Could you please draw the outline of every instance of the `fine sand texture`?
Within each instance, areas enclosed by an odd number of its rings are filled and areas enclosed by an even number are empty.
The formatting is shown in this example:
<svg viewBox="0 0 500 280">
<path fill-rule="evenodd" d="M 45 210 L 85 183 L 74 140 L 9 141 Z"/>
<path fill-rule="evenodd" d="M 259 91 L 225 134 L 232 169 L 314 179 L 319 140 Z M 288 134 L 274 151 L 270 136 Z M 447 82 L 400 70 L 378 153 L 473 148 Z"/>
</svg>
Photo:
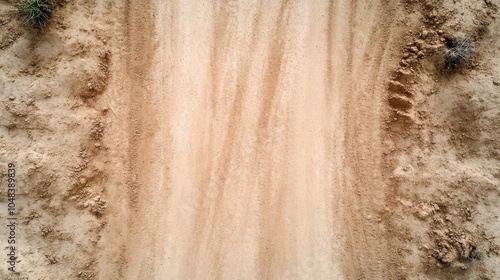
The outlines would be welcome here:
<svg viewBox="0 0 500 280">
<path fill-rule="evenodd" d="M 380 1 L 240 1 L 198 3 L 194 1 L 153 1 L 147 4 L 141 1 L 131 1 L 128 21 L 130 48 L 128 85 L 131 90 L 131 174 L 136 180 L 134 198 L 136 210 L 132 213 L 129 222 L 130 233 L 123 276 L 127 279 L 160 279 L 165 275 L 172 279 L 281 279 L 289 278 L 338 279 L 344 276 L 353 279 L 389 279 L 392 271 L 385 269 L 388 244 L 377 212 L 385 208 L 384 185 L 381 175 L 381 109 L 384 104 L 384 66 L 388 61 L 393 34 L 388 5 Z"/>
<path fill-rule="evenodd" d="M 223 279 L 470 280 L 500 279 L 500 27 L 499 0 L 125 0 L 49 0 L 54 12 L 44 28 L 35 29 L 21 19 L 17 0 L 0 0 L 0 221 L 8 222 L 8 163 L 15 163 L 16 181 L 16 273 L 7 270 L 8 238 L 13 232 L 5 226 L 0 227 L 0 280 L 102 280 Z M 465 61 L 446 65 L 445 56 L 460 41 L 470 43 Z"/>
</svg>

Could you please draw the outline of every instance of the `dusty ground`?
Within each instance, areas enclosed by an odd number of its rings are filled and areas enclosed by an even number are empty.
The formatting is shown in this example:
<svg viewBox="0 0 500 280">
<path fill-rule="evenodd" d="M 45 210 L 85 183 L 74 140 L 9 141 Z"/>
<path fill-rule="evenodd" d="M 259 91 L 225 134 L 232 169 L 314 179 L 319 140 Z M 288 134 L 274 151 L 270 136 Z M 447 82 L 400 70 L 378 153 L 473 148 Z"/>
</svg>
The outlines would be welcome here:
<svg viewBox="0 0 500 280">
<path fill-rule="evenodd" d="M 0 220 L 7 221 L 7 162 L 16 162 L 18 188 L 17 273 L 7 272 L 7 265 L 0 266 L 0 279 L 500 279 L 499 261 L 500 113 L 500 26 L 497 1 L 408 0 L 392 1 L 122 1 L 94 0 L 58 1 L 51 23 L 39 32 L 23 24 L 16 13 L 16 1 L 0 0 L 0 150 L 1 173 Z M 445 69 L 442 55 L 448 43 L 464 35 L 476 44 L 471 59 L 457 68 Z M 0 240 L 7 240 L 7 229 L 0 229 Z"/>
<path fill-rule="evenodd" d="M 498 1 L 475 1 L 471 3 L 444 1 L 429 1 L 425 4 L 408 1 L 405 8 L 417 17 L 407 19 L 408 26 L 417 26 L 406 32 L 403 59 L 394 74 L 390 86 L 389 102 L 395 110 L 387 119 L 386 131 L 390 137 L 386 141 L 387 171 L 391 170 L 391 194 L 387 197 L 393 211 L 389 215 L 392 229 L 391 234 L 398 239 L 395 248 L 405 256 L 401 264 L 409 279 L 496 279 L 500 277 L 498 256 L 499 220 L 499 180 L 500 114 L 499 53 L 500 47 L 498 13 Z M 459 37 L 469 37 L 475 44 L 475 52 L 466 64 L 456 69 L 446 69 L 442 57 L 442 46 Z M 420 51 L 425 52 L 420 58 Z"/>
</svg>

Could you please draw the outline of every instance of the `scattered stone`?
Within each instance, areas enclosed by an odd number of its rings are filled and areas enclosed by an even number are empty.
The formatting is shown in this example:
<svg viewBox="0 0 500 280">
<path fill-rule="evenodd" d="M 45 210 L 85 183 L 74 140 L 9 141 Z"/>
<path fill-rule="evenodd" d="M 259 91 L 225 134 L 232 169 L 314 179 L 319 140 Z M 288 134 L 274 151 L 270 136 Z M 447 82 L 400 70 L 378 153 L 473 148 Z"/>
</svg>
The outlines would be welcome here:
<svg viewBox="0 0 500 280">
<path fill-rule="evenodd" d="M 9 100 L 15 100 L 15 96 L 11 96 L 10 95 Z"/>
<path fill-rule="evenodd" d="M 50 264 L 54 264 L 58 263 L 58 261 L 57 257 L 53 256 L 55 255 L 49 255 L 47 254 L 45 255 L 47 259 Z"/>
<path fill-rule="evenodd" d="M 95 197 L 92 201 L 94 202 L 89 202 L 90 209 L 89 209 L 91 213 L 97 216 L 102 216 L 104 213 L 106 208 L 105 204 L 107 203 L 104 201 L 100 200 L 100 198 L 99 196 L 99 200 L 96 201 Z"/>
<path fill-rule="evenodd" d="M 410 78 L 414 76 L 412 72 L 409 70 L 402 69 L 398 69 L 396 72 L 397 75 L 405 78 Z"/>
<path fill-rule="evenodd" d="M 93 139 L 98 140 L 102 139 L 104 130 L 104 123 L 103 123 L 100 121 L 95 121 L 93 126 L 91 129 L 90 134 Z"/>
<path fill-rule="evenodd" d="M 427 38 L 428 34 L 428 32 L 429 31 L 426 30 L 422 31 L 421 37 L 424 39 Z"/>
</svg>

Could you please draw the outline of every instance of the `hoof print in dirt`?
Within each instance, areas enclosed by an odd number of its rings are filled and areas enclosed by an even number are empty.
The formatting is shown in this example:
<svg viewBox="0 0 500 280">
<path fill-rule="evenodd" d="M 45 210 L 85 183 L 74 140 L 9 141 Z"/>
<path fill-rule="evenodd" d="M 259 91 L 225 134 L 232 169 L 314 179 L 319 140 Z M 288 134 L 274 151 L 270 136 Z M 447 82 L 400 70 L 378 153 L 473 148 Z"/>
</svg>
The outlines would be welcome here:
<svg viewBox="0 0 500 280">
<path fill-rule="evenodd" d="M 412 98 L 414 95 L 414 93 L 405 86 L 405 85 L 400 82 L 396 81 L 390 81 L 388 86 L 389 90 L 393 91 L 394 92 L 405 96 L 409 98 Z"/>
<path fill-rule="evenodd" d="M 389 98 L 389 105 L 394 108 L 397 109 L 407 112 L 413 107 L 412 101 L 408 98 L 403 96 L 398 95 L 394 95 Z"/>
</svg>

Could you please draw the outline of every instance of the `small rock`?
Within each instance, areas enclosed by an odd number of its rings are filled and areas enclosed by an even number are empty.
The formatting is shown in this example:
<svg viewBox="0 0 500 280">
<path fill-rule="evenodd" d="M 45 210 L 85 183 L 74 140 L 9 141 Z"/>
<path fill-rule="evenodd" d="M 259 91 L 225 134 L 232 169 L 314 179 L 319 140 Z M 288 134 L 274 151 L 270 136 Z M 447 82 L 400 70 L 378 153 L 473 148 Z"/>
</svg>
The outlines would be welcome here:
<svg viewBox="0 0 500 280">
<path fill-rule="evenodd" d="M 403 59 L 404 57 L 405 59 L 409 57 L 411 55 L 408 53 L 404 53 L 403 55 Z"/>
<path fill-rule="evenodd" d="M 92 206 L 90 207 L 94 206 L 96 201 L 91 199 L 88 200 L 83 203 L 83 207 L 86 208 L 90 206 Z"/>
<path fill-rule="evenodd" d="M 428 31 L 427 30 L 423 30 L 421 36 L 423 39 L 427 38 L 428 34 Z"/>
<path fill-rule="evenodd" d="M 15 100 L 15 97 L 14 96 L 10 96 L 9 99 L 10 100 Z"/>
<path fill-rule="evenodd" d="M 416 53 L 420 50 L 418 48 L 414 46 L 415 47 L 411 47 L 410 50 L 414 53 Z"/>
</svg>

